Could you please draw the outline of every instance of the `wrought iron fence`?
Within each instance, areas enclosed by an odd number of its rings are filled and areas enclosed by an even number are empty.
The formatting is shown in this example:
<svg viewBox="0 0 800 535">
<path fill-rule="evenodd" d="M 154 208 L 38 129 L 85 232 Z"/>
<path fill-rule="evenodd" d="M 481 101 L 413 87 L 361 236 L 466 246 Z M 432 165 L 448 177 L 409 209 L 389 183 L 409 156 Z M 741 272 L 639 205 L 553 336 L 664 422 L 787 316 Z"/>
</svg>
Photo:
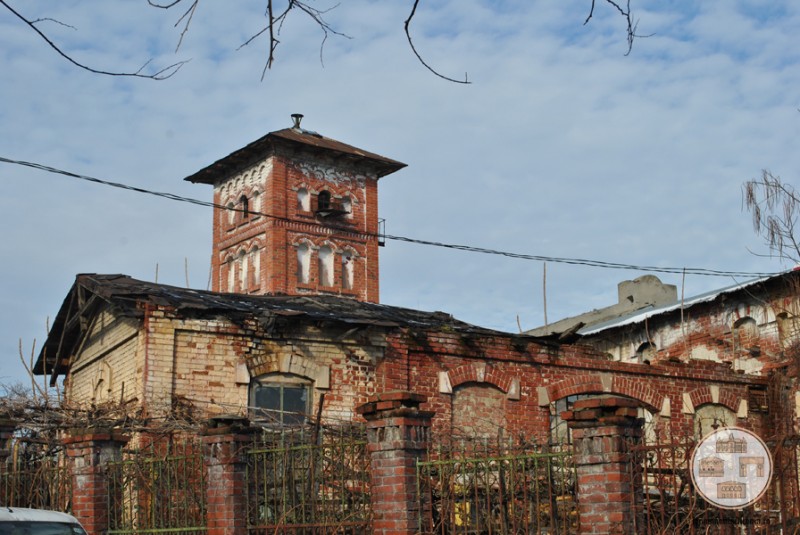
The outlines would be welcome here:
<svg viewBox="0 0 800 535">
<path fill-rule="evenodd" d="M 198 535 L 206 532 L 206 499 L 205 470 L 200 442 L 188 439 L 153 442 L 138 450 L 125 450 L 121 461 L 107 464 L 108 488 L 109 534 L 123 535 L 157 533 L 163 535 Z"/>
<path fill-rule="evenodd" d="M 502 451 L 471 448 L 439 448 L 430 454 L 430 461 L 418 463 L 417 474 L 421 512 L 420 532 L 445 534 L 500 535 L 539 533 L 558 534 L 577 534 L 578 520 L 576 497 L 576 477 L 571 451 L 545 452 L 529 447 L 506 449 Z"/>
<path fill-rule="evenodd" d="M 780 469 L 776 470 L 770 487 L 763 497 L 749 507 L 737 510 L 722 509 L 706 502 L 696 491 L 691 479 L 691 457 L 695 444 L 691 439 L 663 444 L 632 446 L 631 476 L 633 481 L 641 481 L 642 493 L 634 496 L 636 511 L 636 532 L 649 535 L 675 534 L 737 534 L 798 533 L 796 509 L 797 505 L 797 447 L 784 448 L 784 452 L 776 452 L 775 443 L 769 445 Z"/>
<path fill-rule="evenodd" d="M 12 440 L 9 455 L 4 465 L 0 467 L 0 505 L 69 511 L 71 506 L 71 491 L 72 481 L 71 472 L 65 467 L 63 452 L 60 447 L 55 448 L 49 443 L 23 437 Z"/>
<path fill-rule="evenodd" d="M 304 428 L 273 431 L 265 429 L 247 455 L 247 489 L 248 529 L 251 534 L 266 534 L 289 533 L 296 535 L 309 535 L 327 533 L 367 533 L 371 522 L 369 460 L 366 450 L 366 432 L 361 425 L 318 430 Z"/>
</svg>

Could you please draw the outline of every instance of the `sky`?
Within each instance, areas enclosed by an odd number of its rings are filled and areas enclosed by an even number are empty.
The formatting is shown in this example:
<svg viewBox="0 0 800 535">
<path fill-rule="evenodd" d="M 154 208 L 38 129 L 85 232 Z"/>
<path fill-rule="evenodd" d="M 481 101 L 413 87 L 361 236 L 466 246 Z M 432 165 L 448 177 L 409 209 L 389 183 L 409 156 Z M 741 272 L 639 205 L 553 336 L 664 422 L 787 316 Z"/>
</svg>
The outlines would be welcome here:
<svg viewBox="0 0 800 535">
<path fill-rule="evenodd" d="M 303 127 L 409 165 L 379 182 L 379 209 L 390 235 L 540 256 L 590 259 L 613 263 L 773 273 L 791 267 L 770 255 L 742 205 L 742 183 L 768 170 L 795 185 L 800 155 L 795 147 L 800 131 L 800 4 L 786 0 L 631 1 L 639 35 L 628 55 L 624 20 L 601 1 L 586 26 L 591 0 L 422 0 L 411 25 L 414 44 L 426 61 L 444 75 L 472 82 L 468 85 L 445 81 L 424 68 L 412 53 L 402 28 L 413 1 L 309 0 L 338 34 L 323 35 L 318 26 L 301 12 L 292 12 L 281 27 L 274 65 L 263 75 L 268 46 L 265 36 L 240 46 L 264 27 L 265 0 L 199 3 L 179 48 L 181 7 L 159 10 L 142 1 L 106 2 L 7 0 L 7 4 L 40 24 L 36 26 L 73 59 L 100 70 L 137 71 L 189 60 L 173 77 L 163 81 L 92 74 L 69 63 L 0 4 L 0 156 L 148 189 L 211 201 L 210 186 L 185 182 L 183 178 L 271 131 L 291 127 L 291 113 L 304 113 Z M 3 261 L 0 265 L 0 385 L 29 380 L 20 359 L 35 356 L 77 273 L 122 273 L 145 280 L 204 289 L 208 286 L 211 245 L 211 209 L 99 185 L 0 161 Z M 514 333 L 550 322 L 617 302 L 617 283 L 647 273 L 518 259 L 391 241 L 380 250 L 382 303 L 430 311 L 444 311 L 470 323 Z M 747 280 L 742 278 L 657 274 L 686 297 Z"/>
</svg>

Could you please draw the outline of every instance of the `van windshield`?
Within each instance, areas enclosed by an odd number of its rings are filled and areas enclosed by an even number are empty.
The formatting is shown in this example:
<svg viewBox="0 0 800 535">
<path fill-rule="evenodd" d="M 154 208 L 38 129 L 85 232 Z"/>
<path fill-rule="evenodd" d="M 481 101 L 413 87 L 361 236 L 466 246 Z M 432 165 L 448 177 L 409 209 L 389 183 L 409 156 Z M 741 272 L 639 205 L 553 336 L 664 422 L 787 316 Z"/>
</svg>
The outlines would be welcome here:
<svg viewBox="0 0 800 535">
<path fill-rule="evenodd" d="M 49 522 L 29 521 L 12 521 L 8 522 L 0 522 L 0 532 L 4 535 L 86 535 L 86 532 L 79 525 L 72 523 Z"/>
</svg>

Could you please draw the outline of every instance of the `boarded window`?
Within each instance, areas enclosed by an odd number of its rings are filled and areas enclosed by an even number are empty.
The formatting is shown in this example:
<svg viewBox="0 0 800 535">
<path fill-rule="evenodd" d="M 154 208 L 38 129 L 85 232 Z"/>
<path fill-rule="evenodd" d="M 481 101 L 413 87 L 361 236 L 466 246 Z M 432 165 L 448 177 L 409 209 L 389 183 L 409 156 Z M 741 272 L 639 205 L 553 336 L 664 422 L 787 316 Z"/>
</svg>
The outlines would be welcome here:
<svg viewBox="0 0 800 535">
<path fill-rule="evenodd" d="M 501 437 L 506 425 L 505 409 L 506 399 L 506 394 L 492 385 L 469 383 L 456 388 L 453 393 L 452 410 L 452 434 L 457 437 L 469 437 L 495 441 Z"/>
</svg>

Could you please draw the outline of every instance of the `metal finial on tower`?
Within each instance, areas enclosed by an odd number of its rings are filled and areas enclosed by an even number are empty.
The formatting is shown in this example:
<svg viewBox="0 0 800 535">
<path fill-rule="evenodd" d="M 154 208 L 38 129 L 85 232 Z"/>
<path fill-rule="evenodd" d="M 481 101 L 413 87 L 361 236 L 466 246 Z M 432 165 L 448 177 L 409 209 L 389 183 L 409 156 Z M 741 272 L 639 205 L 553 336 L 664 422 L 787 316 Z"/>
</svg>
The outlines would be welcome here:
<svg viewBox="0 0 800 535">
<path fill-rule="evenodd" d="M 303 114 L 295 113 L 296 114 L 291 114 L 292 119 L 294 124 L 293 123 L 293 128 L 296 129 L 300 129 L 301 127 L 300 125 L 302 120 L 304 116 Z"/>
</svg>

